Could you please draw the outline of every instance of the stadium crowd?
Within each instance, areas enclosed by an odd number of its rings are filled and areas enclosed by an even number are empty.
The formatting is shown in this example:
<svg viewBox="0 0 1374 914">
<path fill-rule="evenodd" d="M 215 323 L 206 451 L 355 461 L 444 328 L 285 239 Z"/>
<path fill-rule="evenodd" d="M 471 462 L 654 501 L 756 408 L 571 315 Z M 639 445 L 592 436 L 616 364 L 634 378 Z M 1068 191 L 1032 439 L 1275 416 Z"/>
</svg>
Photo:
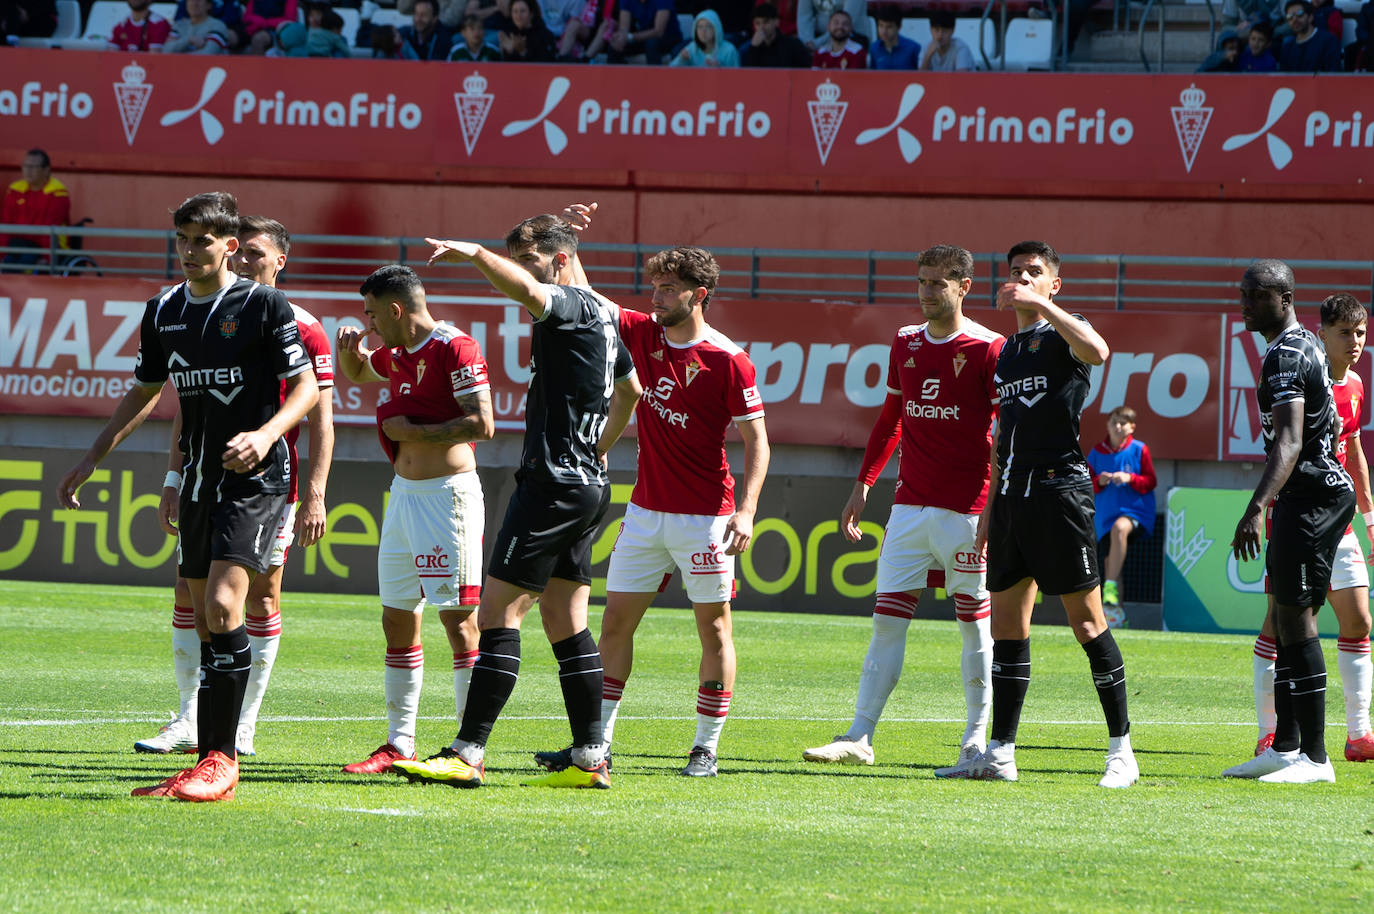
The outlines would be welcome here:
<svg viewBox="0 0 1374 914">
<path fill-rule="evenodd" d="M 597 62 L 709 67 L 778 67 L 834 69 L 974 70 L 979 62 L 973 48 L 954 35 L 957 18 L 950 4 L 866 3 L 861 0 L 385 0 L 341 0 L 179 0 L 170 18 L 154 9 L 153 0 L 128 0 L 128 15 L 103 36 L 109 49 L 146 52 L 433 60 L 465 62 Z M 1200 72 L 1317 72 L 1368 71 L 1374 62 L 1369 43 L 1374 30 L 1374 2 L 1364 2 L 1355 15 L 1354 40 L 1347 40 L 1346 17 L 1331 0 L 1225 0 L 1217 48 L 1198 68 Z M 56 0 L 0 0 L 0 47 L 20 39 L 52 37 L 59 23 Z M 1093 0 L 1067 0 L 1070 51 L 1094 4 Z M 906 18 L 929 18 L 929 41 L 925 47 L 902 32 Z M 81 0 L 82 22 L 90 20 L 92 1 Z M 1052 12 L 1032 1 L 1031 16 Z M 954 4 L 972 14 L 982 14 L 982 7 Z"/>
</svg>

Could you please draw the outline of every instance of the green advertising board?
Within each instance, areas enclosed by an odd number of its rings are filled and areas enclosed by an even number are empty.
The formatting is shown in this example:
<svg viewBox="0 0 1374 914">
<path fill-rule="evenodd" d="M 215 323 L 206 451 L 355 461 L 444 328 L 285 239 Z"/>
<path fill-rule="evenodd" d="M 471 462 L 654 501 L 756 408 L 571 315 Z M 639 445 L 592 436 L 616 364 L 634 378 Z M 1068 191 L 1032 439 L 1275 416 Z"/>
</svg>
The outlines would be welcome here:
<svg viewBox="0 0 1374 914">
<path fill-rule="evenodd" d="M 1166 630 L 1197 632 L 1255 633 L 1260 628 L 1266 608 L 1263 559 L 1239 562 L 1229 546 L 1252 491 L 1177 487 L 1168 492 L 1163 594 L 1163 620 Z M 1319 632 L 1326 637 L 1337 634 L 1337 621 L 1328 608 L 1319 614 Z M 1362 531 L 1356 531 L 1365 555 L 1370 548 Z"/>
</svg>

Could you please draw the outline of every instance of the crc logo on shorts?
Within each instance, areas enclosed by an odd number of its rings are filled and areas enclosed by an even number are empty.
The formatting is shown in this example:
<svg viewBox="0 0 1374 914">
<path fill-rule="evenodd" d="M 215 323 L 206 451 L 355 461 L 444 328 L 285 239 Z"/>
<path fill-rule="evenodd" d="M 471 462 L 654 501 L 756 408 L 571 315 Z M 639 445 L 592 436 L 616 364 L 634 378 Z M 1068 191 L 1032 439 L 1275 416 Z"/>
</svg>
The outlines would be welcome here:
<svg viewBox="0 0 1374 914">
<path fill-rule="evenodd" d="M 691 573 L 704 575 L 722 573 L 726 567 L 726 556 L 717 543 L 710 543 L 707 550 L 693 553 L 691 557 L 692 567 Z"/>
<path fill-rule="evenodd" d="M 415 563 L 417 570 L 422 571 L 447 570 L 450 566 L 448 553 L 440 546 L 436 545 L 430 552 L 415 556 Z"/>
<path fill-rule="evenodd" d="M 953 559 L 954 571 L 965 573 L 979 573 L 985 571 L 986 563 L 983 555 L 976 551 L 959 551 L 954 554 Z"/>
</svg>

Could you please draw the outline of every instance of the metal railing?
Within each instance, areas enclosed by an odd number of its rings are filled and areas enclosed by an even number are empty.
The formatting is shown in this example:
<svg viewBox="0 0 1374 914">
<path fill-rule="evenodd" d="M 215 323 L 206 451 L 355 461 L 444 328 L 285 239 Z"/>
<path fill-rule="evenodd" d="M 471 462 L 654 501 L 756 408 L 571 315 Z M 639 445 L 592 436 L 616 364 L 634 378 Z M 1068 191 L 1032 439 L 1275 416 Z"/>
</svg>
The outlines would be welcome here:
<svg viewBox="0 0 1374 914">
<path fill-rule="evenodd" d="M 1158 9 L 1158 26 L 1157 30 L 1158 46 L 1158 68 L 1161 73 L 1164 68 L 1165 55 L 1166 11 L 1169 5 L 1168 0 L 1147 0 L 1138 27 L 1139 53 L 1145 72 L 1150 72 L 1151 68 L 1145 48 L 1147 23 L 1152 9 Z M 1209 54 L 1216 45 L 1216 13 L 1211 0 L 1205 0 L 1209 19 Z"/>
<path fill-rule="evenodd" d="M 909 251 L 854 251 L 716 247 L 711 250 L 723 268 L 716 293 L 723 298 L 817 299 L 858 304 L 910 306 L 915 300 L 915 255 Z M 1065 282 L 1065 301 L 1082 310 L 1191 311 L 1232 307 L 1236 299 L 1235 288 L 1249 259 L 1130 255 L 1063 255 L 1061 273 Z M 419 237 L 294 235 L 289 265 L 281 280 L 284 286 L 308 283 L 358 284 L 379 265 L 395 262 L 421 269 L 427 286 L 447 294 L 487 294 L 491 288 L 475 270 L 425 267 L 430 247 Z M 65 227 L 48 229 L 0 224 L 0 233 L 49 234 L 49 248 L 38 250 L 48 261 L 30 268 L 39 273 L 75 276 L 134 277 L 174 282 L 181 278 L 172 231 Z M 646 296 L 650 286 L 643 272 L 643 262 L 666 245 L 587 243 L 579 248 L 594 284 L 609 295 Z M 1374 261 L 1291 260 L 1299 282 L 1299 303 L 1315 304 L 1331 292 L 1348 291 L 1364 301 L 1374 300 Z M 1004 253 L 976 253 L 972 301 L 991 303 L 1007 275 Z M 79 252 L 59 247 L 58 235 L 81 237 L 83 245 Z M 90 260 L 70 268 L 64 260 L 77 252 Z M 35 249 L 8 247 L 0 251 L 33 253 Z M 502 242 L 489 239 L 486 243 L 500 251 Z M 4 295 L 4 277 L 0 275 L 0 295 Z"/>
</svg>

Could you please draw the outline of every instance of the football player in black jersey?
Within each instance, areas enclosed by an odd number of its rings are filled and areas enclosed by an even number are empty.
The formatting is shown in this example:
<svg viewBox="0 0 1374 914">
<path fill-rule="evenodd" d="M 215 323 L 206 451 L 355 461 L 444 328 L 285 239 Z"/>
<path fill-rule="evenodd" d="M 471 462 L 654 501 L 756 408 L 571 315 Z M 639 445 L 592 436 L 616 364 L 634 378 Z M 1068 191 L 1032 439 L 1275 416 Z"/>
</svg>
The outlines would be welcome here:
<svg viewBox="0 0 1374 914">
<path fill-rule="evenodd" d="M 1030 675 L 1030 624 L 1037 591 L 1060 596 L 1072 630 L 1085 651 L 1109 730 L 1109 747 L 1101 787 L 1125 788 L 1138 781 L 1138 768 L 1130 745 L 1124 663 L 1102 611 L 1097 563 L 1092 480 L 1079 441 L 1079 419 L 1088 391 L 1090 366 L 1102 364 L 1110 354 L 1107 344 L 1085 319 L 1062 309 L 1052 300 L 1061 287 L 1059 255 L 1045 242 L 1029 241 L 1013 246 L 1007 256 L 1011 279 L 998 290 L 997 308 L 1015 310 L 1018 331 L 1008 338 L 998 358 L 995 379 L 1001 401 L 996 453 L 987 503 L 980 521 L 978 541 L 986 550 L 993 644 L 991 737 L 986 752 L 937 776 L 1016 781 L 1015 737 Z"/>
<path fill-rule="evenodd" d="M 435 246 L 429 263 L 473 263 L 499 291 L 525 307 L 532 316 L 531 366 L 524 441 L 516 489 L 494 543 L 478 611 L 480 646 L 456 749 L 446 749 L 424 762 L 410 762 L 402 769 L 409 778 L 473 788 L 484 783 L 484 750 L 492 727 L 512 692 L 520 664 L 520 623 L 536 601 L 560 670 L 560 682 L 573 734 L 569 766 L 522 783 L 553 787 L 610 787 L 609 770 L 601 727 L 602 666 L 596 643 L 587 626 L 591 544 L 610 501 L 604 456 L 628 422 L 641 391 L 629 353 L 618 337 L 615 306 L 588 287 L 576 256 L 577 238 L 571 226 L 554 215 L 544 215 L 521 222 L 506 237 L 509 259 L 470 242 L 426 239 Z"/>
<path fill-rule="evenodd" d="M 1226 777 L 1255 778 L 1266 783 L 1334 782 L 1335 774 L 1324 745 L 1326 669 L 1317 629 L 1317 614 L 1325 601 L 1340 540 L 1355 511 L 1354 485 L 1335 455 L 1340 426 L 1322 343 L 1298 322 L 1293 310 L 1295 283 L 1291 267 L 1279 260 L 1256 260 L 1245 272 L 1239 286 L 1242 318 L 1247 329 L 1261 334 L 1267 343 L 1257 390 L 1266 460 L 1261 478 L 1236 528 L 1231 546 L 1238 561 L 1259 556 L 1264 510 L 1272 503 L 1272 515 L 1265 561 L 1277 646 L 1275 669 L 1276 737 L 1263 753 L 1222 773 Z"/>
<path fill-rule="evenodd" d="M 174 382 L 183 418 L 181 450 L 186 460 L 179 483 L 178 573 L 188 581 L 199 628 L 209 629 L 209 642 L 202 642 L 202 675 L 198 697 L 199 763 L 155 786 L 133 790 L 133 795 L 208 801 L 232 799 L 238 778 L 235 736 L 248 676 L 251 646 L 244 626 L 244 601 L 254 575 L 264 572 L 279 516 L 285 505 L 290 473 L 284 436 L 317 401 L 318 388 L 289 303 L 283 293 L 235 275 L 233 262 L 240 223 L 236 202 L 230 194 L 214 191 L 189 198 L 174 211 L 175 246 L 186 281 L 149 301 L 143 320 L 135 381 L 83 458 L 59 481 L 58 498 L 64 507 L 78 508 L 77 490 L 104 457 L 135 430 L 155 408 L 166 380 Z M 283 379 L 291 390 L 283 401 L 280 392 Z"/>
</svg>

